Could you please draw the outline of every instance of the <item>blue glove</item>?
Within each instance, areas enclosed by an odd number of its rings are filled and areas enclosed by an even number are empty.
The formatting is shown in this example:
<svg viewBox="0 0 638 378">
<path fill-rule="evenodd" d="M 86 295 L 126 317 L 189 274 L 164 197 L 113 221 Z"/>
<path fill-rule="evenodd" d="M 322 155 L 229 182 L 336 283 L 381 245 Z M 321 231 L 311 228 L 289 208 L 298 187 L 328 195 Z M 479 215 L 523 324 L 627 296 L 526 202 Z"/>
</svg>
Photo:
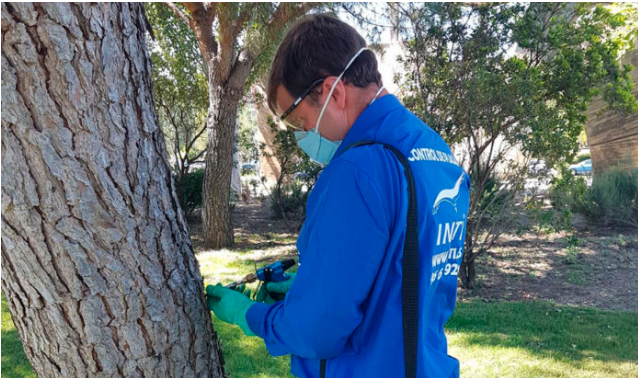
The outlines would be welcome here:
<svg viewBox="0 0 638 378">
<path fill-rule="evenodd" d="M 237 291 L 224 287 L 219 283 L 215 286 L 209 285 L 206 287 L 207 301 L 207 308 L 211 311 L 221 320 L 227 323 L 238 325 L 247 336 L 252 336 L 256 335 L 249 328 L 246 318 L 246 314 L 248 310 L 255 302 L 251 300 L 243 294 Z"/>
</svg>

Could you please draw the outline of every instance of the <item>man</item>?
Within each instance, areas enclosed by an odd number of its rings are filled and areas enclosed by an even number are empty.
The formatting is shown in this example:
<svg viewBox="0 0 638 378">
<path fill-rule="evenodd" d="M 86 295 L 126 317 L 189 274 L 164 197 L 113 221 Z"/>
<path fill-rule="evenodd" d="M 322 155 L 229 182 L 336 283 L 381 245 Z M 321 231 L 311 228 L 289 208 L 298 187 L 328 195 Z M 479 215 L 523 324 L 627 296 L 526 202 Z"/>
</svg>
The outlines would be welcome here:
<svg viewBox="0 0 638 378">
<path fill-rule="evenodd" d="M 301 377 L 401 377 L 405 375 L 423 377 L 459 377 L 459 361 L 447 355 L 447 343 L 443 327 L 455 307 L 458 270 L 461 262 L 466 220 L 469 207 L 469 180 L 443 140 L 383 88 L 374 53 L 365 48 L 365 41 L 352 27 L 332 17 L 319 15 L 303 20 L 291 29 L 278 49 L 272 65 L 268 93 L 269 106 L 290 127 L 295 129 L 299 145 L 315 162 L 326 165 L 308 199 L 306 220 L 298 239 L 299 267 L 296 277 L 285 284 L 289 289 L 285 300 L 271 304 L 254 302 L 237 292 L 218 286 L 207 286 L 209 308 L 222 320 L 239 325 L 246 334 L 262 337 L 270 353 L 275 356 L 291 354 L 291 373 Z M 418 282 L 404 289 L 404 254 L 411 248 L 418 256 Z M 409 195 L 408 178 L 413 175 L 414 193 Z M 401 302 L 410 295 L 414 296 L 414 307 Z M 411 307 L 414 311 L 414 324 L 407 318 Z M 401 164 L 400 156 L 409 167 L 412 175 Z M 411 212 L 407 209 L 411 200 L 416 206 Z M 353 144 L 366 141 L 376 142 L 371 144 Z M 411 352 L 416 366 L 409 362 Z"/>
</svg>

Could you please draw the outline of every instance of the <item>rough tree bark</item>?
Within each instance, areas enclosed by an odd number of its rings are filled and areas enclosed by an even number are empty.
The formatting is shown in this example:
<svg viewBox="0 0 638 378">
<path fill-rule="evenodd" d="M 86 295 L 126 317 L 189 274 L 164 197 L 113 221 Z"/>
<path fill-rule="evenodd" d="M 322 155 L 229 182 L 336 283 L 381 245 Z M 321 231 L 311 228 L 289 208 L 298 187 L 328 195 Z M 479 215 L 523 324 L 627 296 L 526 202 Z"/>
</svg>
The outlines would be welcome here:
<svg viewBox="0 0 638 378">
<path fill-rule="evenodd" d="M 247 79 L 253 64 L 253 57 L 244 58 L 244 64 L 225 78 L 219 70 L 213 73 L 209 67 L 209 107 L 207 121 L 207 142 L 202 200 L 203 237 L 208 246 L 215 248 L 230 247 L 234 243 L 231 219 L 230 198 L 231 176 L 232 176 L 234 143 L 239 103 L 243 95 L 243 87 Z"/>
<path fill-rule="evenodd" d="M 150 82 L 150 60 L 144 43 L 146 22 L 141 5 L 134 3 L 2 3 L 2 290 L 29 360 L 39 377 L 125 376 L 130 377 L 187 376 L 224 377 L 218 342 L 204 301 L 202 280 L 171 178 L 163 136 L 157 122 Z"/>
</svg>

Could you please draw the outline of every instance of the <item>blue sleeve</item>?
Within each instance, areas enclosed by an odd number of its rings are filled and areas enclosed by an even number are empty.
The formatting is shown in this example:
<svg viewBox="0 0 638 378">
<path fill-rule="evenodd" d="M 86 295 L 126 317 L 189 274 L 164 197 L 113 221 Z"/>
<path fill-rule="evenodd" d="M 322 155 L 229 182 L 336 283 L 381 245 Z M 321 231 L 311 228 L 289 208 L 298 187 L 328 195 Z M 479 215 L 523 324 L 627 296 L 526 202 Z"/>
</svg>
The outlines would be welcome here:
<svg viewBox="0 0 638 378">
<path fill-rule="evenodd" d="M 338 159 L 325 169 L 308 201 L 307 218 L 297 244 L 300 254 L 300 265 L 293 285 L 285 300 L 272 305 L 260 303 L 252 306 L 247 314 L 248 324 L 255 334 L 263 338 L 271 355 L 291 354 L 306 358 L 330 358 L 352 350 L 349 339 L 364 317 L 363 308 L 379 270 L 389 242 L 389 225 L 384 203 L 368 175 L 349 160 Z"/>
</svg>

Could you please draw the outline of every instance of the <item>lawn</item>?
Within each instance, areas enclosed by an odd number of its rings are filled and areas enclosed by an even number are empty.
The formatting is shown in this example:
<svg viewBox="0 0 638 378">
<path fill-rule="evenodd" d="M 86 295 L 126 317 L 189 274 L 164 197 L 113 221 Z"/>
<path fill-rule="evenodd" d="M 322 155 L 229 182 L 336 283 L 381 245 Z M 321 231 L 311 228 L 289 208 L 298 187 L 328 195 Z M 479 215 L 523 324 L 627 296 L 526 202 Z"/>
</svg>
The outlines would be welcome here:
<svg viewBox="0 0 638 378">
<path fill-rule="evenodd" d="M 479 300 L 470 300 L 458 304 L 456 312 L 446 326 L 449 337 L 450 353 L 461 361 L 461 377 L 491 377 L 532 378 L 539 377 L 638 378 L 638 312 L 614 312 L 558 305 L 551 302 L 486 302 Z M 239 329 L 214 319 L 214 326 L 218 333 L 225 358 L 227 375 L 232 378 L 289 377 L 289 357 L 271 358 L 259 338 L 244 336 Z M 223 250 L 202 252 L 198 256 L 203 274 L 207 283 L 228 282 L 239 278 L 252 269 L 254 260 L 261 261 L 259 265 L 294 254 L 294 247 L 284 241 L 273 247 L 252 249 L 248 247 L 239 252 Z M 4 300 L 2 306 L 2 377 L 27 377 L 33 374 L 23 352 Z"/>
<path fill-rule="evenodd" d="M 9 377 L 31 377 L 35 376 L 27 359 L 23 351 L 22 345 L 8 310 L 7 304 L 3 296 L 1 303 L 1 375 L 6 378 Z"/>
<path fill-rule="evenodd" d="M 591 378 L 638 377 L 638 313 L 602 311 L 584 308 L 559 306 L 549 302 L 495 302 L 470 301 L 458 305 L 454 315 L 446 326 L 450 348 L 449 353 L 461 361 L 461 376 L 474 378 L 489 377 L 535 378 L 548 377 L 586 377 Z"/>
<path fill-rule="evenodd" d="M 446 326 L 450 348 L 449 353 L 461 360 L 461 377 L 479 378 L 484 377 L 538 378 L 563 377 L 612 378 L 638 378 L 638 312 L 604 311 L 580 307 L 558 305 L 550 301 L 516 302 L 485 302 L 481 300 L 469 300 L 458 304 L 455 313 Z M 226 369 L 230 377 L 234 378 L 291 376 L 288 372 L 289 361 L 287 357 L 271 358 L 259 338 L 244 336 L 238 328 L 219 322 L 215 317 L 214 324 L 219 333 L 226 362 Z M 292 245 L 261 249 L 247 249 L 240 253 L 228 251 L 214 251 L 202 252 L 198 256 L 206 283 L 229 282 L 238 279 L 251 271 L 252 261 L 260 259 L 262 265 L 287 256 L 295 251 Z"/>
</svg>

